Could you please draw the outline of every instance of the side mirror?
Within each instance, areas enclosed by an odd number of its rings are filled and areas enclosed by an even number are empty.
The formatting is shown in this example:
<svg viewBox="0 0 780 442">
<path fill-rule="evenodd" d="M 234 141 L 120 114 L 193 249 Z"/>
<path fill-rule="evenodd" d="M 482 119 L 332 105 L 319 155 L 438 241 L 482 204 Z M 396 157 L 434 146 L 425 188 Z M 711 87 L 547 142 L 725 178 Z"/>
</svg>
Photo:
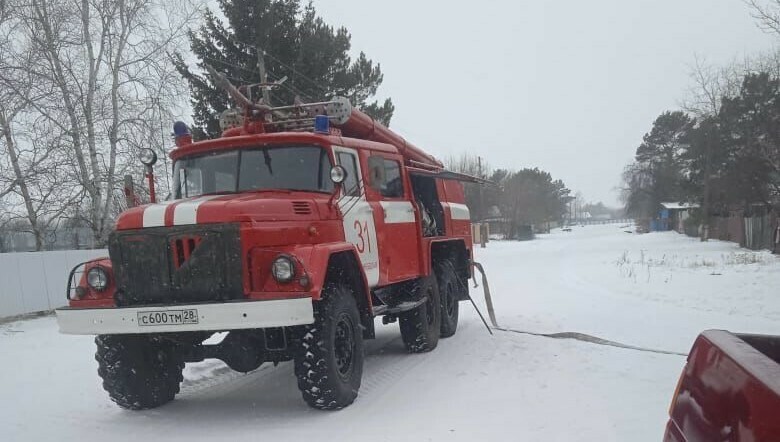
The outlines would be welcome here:
<svg viewBox="0 0 780 442">
<path fill-rule="evenodd" d="M 330 175 L 332 182 L 337 185 L 341 184 L 345 181 L 347 177 L 347 171 L 343 166 L 337 165 L 331 168 Z"/>
</svg>

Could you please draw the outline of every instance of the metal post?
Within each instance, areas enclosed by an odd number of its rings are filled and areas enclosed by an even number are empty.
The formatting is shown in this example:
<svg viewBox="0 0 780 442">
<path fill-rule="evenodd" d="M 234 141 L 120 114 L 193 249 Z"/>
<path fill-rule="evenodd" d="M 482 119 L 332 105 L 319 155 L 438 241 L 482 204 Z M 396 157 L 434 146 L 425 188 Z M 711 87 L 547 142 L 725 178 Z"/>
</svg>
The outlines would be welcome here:
<svg viewBox="0 0 780 442">
<path fill-rule="evenodd" d="M 478 204 L 477 217 L 480 222 L 484 218 L 483 201 L 483 197 L 482 184 L 478 185 L 479 206 Z M 481 156 L 478 156 L 478 177 L 482 179 L 486 178 L 482 176 L 482 160 Z"/>
<path fill-rule="evenodd" d="M 711 143 L 709 129 L 705 135 L 705 169 L 704 190 L 704 194 L 702 208 L 702 230 L 700 233 L 700 241 L 708 241 L 709 237 L 710 186 L 711 164 Z"/>
<path fill-rule="evenodd" d="M 263 84 L 268 84 L 267 76 L 264 59 L 265 51 L 258 47 L 256 47 L 257 55 L 257 65 L 260 75 L 260 82 Z M 261 90 L 263 98 L 265 104 L 270 105 L 270 94 L 268 88 L 264 86 L 261 86 Z"/>
<path fill-rule="evenodd" d="M 147 166 L 146 177 L 148 181 L 149 190 L 150 196 L 150 203 L 156 203 L 156 193 L 155 189 L 154 176 L 152 167 Z"/>
</svg>

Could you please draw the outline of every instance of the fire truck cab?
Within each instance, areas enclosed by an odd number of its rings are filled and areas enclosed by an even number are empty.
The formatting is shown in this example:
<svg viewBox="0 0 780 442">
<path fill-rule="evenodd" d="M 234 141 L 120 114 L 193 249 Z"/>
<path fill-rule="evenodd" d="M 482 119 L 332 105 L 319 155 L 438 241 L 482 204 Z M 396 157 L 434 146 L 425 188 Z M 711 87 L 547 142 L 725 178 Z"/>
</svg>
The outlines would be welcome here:
<svg viewBox="0 0 780 442">
<path fill-rule="evenodd" d="M 194 143 L 183 124 L 175 127 L 177 148 L 172 151 L 173 192 L 169 200 L 130 208 L 121 214 L 109 239 L 109 257 L 80 264 L 72 271 L 68 284 L 69 305 L 56 311 L 62 333 L 96 335 L 98 371 L 112 400 L 126 409 L 147 409 L 167 403 L 178 393 L 184 364 L 216 357 L 237 371 L 248 372 L 267 362 L 292 361 L 303 399 L 315 409 L 340 409 L 352 403 L 359 392 L 363 366 L 363 340 L 374 338 L 374 318 L 381 316 L 384 324 L 399 322 L 404 343 L 411 353 L 434 350 L 440 337 L 453 336 L 457 327 L 459 301 L 468 299 L 472 244 L 469 215 L 461 182 L 470 178 L 446 171 L 438 161 L 357 110 L 345 100 L 271 108 L 229 89 L 245 109 L 223 113 L 223 137 Z M 227 332 L 219 344 L 204 343 L 217 332 Z"/>
</svg>

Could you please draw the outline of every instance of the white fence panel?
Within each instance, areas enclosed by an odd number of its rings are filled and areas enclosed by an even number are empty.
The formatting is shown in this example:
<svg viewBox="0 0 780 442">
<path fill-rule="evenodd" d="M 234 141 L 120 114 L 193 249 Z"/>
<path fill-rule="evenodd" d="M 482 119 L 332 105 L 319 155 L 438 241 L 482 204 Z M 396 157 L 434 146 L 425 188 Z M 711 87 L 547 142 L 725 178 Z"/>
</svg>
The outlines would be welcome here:
<svg viewBox="0 0 780 442">
<path fill-rule="evenodd" d="M 12 254 L 0 254 L 0 317 L 18 314 L 24 312 L 23 299 L 21 295 L 21 285 L 18 276 L 18 258 Z"/>
<path fill-rule="evenodd" d="M 70 271 L 75 265 L 88 260 L 108 255 L 107 250 L 75 250 L 71 251 L 61 251 L 0 254 L 0 318 L 41 311 L 50 310 L 67 304 L 66 295 L 67 278 Z"/>
</svg>

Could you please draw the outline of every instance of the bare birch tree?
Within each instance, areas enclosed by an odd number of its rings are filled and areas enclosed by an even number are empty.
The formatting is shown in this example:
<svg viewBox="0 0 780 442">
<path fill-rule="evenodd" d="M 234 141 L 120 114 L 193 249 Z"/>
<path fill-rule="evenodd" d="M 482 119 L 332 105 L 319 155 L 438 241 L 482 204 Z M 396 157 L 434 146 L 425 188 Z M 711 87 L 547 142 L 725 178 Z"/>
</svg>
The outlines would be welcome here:
<svg viewBox="0 0 780 442">
<path fill-rule="evenodd" d="M 724 97 L 731 96 L 739 92 L 740 86 L 745 74 L 751 70 L 751 62 L 748 58 L 741 63 L 733 62 L 723 67 L 711 65 L 702 57 L 696 56 L 689 72 L 693 84 L 688 90 L 686 96 L 681 103 L 681 107 L 687 112 L 699 119 L 717 115 L 719 111 Z"/>
<path fill-rule="evenodd" d="M 768 31 L 780 34 L 780 0 L 744 0 L 746 4 L 750 7 L 753 16 L 759 23 L 762 28 Z"/>
<path fill-rule="evenodd" d="M 5 197 L 7 207 L 16 202 L 22 209 L 5 211 L 4 222 L 15 223 L 34 237 L 36 250 L 43 250 L 45 234 L 54 229 L 70 206 L 78 201 L 81 191 L 56 170 L 57 159 L 62 156 L 57 137 L 52 137 L 46 121 L 35 121 L 41 117 L 30 112 L 29 102 L 34 100 L 28 71 L 16 70 L 13 74 L 5 73 L 6 82 L 0 83 L 0 161 L 3 171 L 0 175 L 0 197 Z M 23 66 L 28 64 L 33 54 L 13 38 L 19 25 L 11 16 L 8 2 L 0 5 L 0 66 L 4 67 L 14 63 Z"/>
<path fill-rule="evenodd" d="M 83 191 L 83 202 L 69 215 L 80 218 L 90 226 L 97 243 L 104 242 L 111 228 L 121 196 L 122 177 L 126 173 L 140 171 L 135 159 L 140 148 L 153 147 L 162 152 L 166 143 L 161 119 L 169 117 L 187 93 L 167 54 L 185 41 L 187 28 L 199 15 L 199 5 L 186 2 L 171 3 L 159 0 L 20 0 L 14 12 L 18 27 L 15 38 L 33 55 L 23 64 L 20 56 L 0 68 L 0 82 L 37 115 L 36 122 L 48 128 L 59 143 L 49 146 L 65 154 L 58 157 L 53 173 L 71 178 Z M 16 80 L 22 72 L 31 80 L 22 87 Z"/>
</svg>

